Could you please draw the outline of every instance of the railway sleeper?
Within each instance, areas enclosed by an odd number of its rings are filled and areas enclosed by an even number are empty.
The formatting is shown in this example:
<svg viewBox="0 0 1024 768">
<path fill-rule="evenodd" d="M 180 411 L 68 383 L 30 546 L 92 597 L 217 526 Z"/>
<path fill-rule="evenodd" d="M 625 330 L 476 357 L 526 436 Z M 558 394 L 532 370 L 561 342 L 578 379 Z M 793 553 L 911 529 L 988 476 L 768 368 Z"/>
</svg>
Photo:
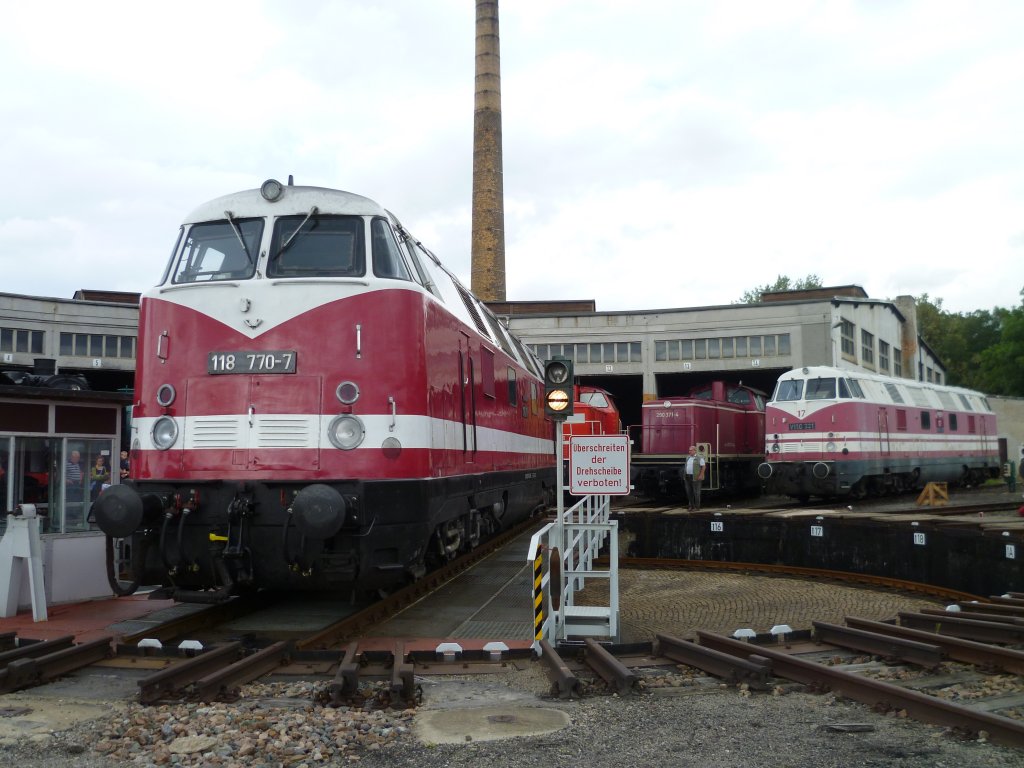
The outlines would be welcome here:
<svg viewBox="0 0 1024 768">
<path fill-rule="evenodd" d="M 746 658 L 761 654 L 770 661 L 775 675 L 819 689 L 827 689 L 867 705 L 906 710 L 908 714 L 919 720 L 971 733 L 987 732 L 991 741 L 1013 747 L 1024 747 L 1024 722 L 954 703 L 896 685 L 836 669 L 770 649 L 754 647 L 749 644 L 710 632 L 697 631 L 698 642 L 726 653 L 730 653 Z"/>
</svg>

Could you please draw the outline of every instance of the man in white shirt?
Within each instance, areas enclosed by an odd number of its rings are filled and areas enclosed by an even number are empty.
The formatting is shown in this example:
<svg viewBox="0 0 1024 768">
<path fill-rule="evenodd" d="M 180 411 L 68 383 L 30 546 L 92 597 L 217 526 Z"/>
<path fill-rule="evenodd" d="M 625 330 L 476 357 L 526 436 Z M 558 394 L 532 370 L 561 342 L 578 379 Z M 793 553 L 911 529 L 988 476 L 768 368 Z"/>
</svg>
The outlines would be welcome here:
<svg viewBox="0 0 1024 768">
<path fill-rule="evenodd" d="M 695 445 L 688 448 L 688 454 L 683 467 L 683 479 L 688 502 L 688 511 L 700 511 L 700 494 L 701 486 L 704 476 L 706 464 L 704 457 L 697 454 Z"/>
</svg>

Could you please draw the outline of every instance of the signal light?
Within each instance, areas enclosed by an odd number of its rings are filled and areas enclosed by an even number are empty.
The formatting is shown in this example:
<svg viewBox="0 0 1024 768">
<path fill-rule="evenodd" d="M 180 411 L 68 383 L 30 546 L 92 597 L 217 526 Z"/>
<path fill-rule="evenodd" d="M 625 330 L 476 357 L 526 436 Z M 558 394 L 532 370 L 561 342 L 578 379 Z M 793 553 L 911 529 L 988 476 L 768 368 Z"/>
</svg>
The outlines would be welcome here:
<svg viewBox="0 0 1024 768">
<path fill-rule="evenodd" d="M 561 357 L 555 357 L 545 363 L 544 376 L 545 396 L 544 400 L 545 414 L 550 417 L 561 419 L 573 414 L 573 360 Z"/>
</svg>

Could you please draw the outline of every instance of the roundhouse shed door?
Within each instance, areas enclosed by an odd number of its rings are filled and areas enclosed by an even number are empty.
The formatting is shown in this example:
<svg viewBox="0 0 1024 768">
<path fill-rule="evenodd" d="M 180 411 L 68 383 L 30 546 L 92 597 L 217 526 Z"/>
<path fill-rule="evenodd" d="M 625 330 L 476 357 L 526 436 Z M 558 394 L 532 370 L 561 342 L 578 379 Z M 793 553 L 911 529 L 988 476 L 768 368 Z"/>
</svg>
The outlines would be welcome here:
<svg viewBox="0 0 1024 768">
<path fill-rule="evenodd" d="M 187 407 L 190 417 L 186 426 L 184 467 L 190 470 L 233 469 L 261 470 L 270 469 L 319 469 L 319 415 L 321 394 L 319 378 L 284 374 L 259 376 L 229 375 L 199 377 L 188 380 L 186 388 Z"/>
</svg>

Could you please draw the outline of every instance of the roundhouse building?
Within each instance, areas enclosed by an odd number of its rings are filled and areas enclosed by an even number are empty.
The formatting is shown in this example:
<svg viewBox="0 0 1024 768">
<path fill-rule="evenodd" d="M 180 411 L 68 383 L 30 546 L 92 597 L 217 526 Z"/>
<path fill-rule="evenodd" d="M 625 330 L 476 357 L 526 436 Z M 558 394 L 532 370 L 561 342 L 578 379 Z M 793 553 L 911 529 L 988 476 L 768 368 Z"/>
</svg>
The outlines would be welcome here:
<svg viewBox="0 0 1024 768">
<path fill-rule="evenodd" d="M 946 368 L 918 333 L 915 298 L 902 295 L 893 300 L 871 299 L 859 285 L 764 293 L 761 303 L 628 311 L 598 312 L 593 301 L 491 302 L 487 305 L 544 360 L 559 355 L 572 359 L 578 382 L 605 388 L 615 397 L 625 429 L 641 425 L 641 403 L 654 399 L 682 395 L 714 379 L 728 379 L 771 393 L 780 374 L 798 366 L 829 365 L 946 385 Z M 1000 419 L 1000 432 L 1009 457 L 1019 455 L 1024 429 L 1014 399 L 989 398 Z"/>
<path fill-rule="evenodd" d="M 72 300 L 0 293 L 0 533 L 6 530 L 7 514 L 31 504 L 39 515 L 47 602 L 58 603 L 109 594 L 104 567 L 104 537 L 90 521 L 91 504 L 104 485 L 120 480 L 120 450 L 127 447 L 127 409 L 131 402 L 138 321 L 138 294 L 79 291 Z M 24 578 L 21 604 L 30 602 Z"/>
</svg>

